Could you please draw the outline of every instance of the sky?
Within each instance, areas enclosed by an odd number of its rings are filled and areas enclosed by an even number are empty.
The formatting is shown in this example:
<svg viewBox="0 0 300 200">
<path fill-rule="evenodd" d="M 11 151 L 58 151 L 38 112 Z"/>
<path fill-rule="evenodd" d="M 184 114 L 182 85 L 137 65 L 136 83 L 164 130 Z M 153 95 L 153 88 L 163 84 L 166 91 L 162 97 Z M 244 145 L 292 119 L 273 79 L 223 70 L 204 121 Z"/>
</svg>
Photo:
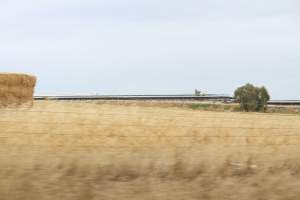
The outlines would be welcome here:
<svg viewBox="0 0 300 200">
<path fill-rule="evenodd" d="M 26 0 L 0 0 L 0 72 L 22 72 L 36 75 L 38 79 L 36 94 L 192 94 L 196 88 L 207 93 L 219 93 L 231 95 L 237 87 L 249 82 L 259 86 L 263 85 L 267 87 L 273 99 L 300 99 L 300 0 L 159 0 Z"/>
</svg>

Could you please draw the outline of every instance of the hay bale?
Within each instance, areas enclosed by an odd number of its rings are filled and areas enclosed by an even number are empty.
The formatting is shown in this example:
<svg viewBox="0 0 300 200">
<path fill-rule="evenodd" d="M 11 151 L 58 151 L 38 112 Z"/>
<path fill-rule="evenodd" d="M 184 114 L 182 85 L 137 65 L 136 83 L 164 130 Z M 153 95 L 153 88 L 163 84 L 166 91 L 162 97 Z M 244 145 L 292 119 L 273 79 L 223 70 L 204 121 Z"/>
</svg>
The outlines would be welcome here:
<svg viewBox="0 0 300 200">
<path fill-rule="evenodd" d="M 10 73 L 0 73 L 0 106 L 6 106 L 21 105 L 25 103 L 29 103 L 33 102 L 34 89 L 36 84 L 36 77 L 34 76 L 24 74 Z"/>
</svg>

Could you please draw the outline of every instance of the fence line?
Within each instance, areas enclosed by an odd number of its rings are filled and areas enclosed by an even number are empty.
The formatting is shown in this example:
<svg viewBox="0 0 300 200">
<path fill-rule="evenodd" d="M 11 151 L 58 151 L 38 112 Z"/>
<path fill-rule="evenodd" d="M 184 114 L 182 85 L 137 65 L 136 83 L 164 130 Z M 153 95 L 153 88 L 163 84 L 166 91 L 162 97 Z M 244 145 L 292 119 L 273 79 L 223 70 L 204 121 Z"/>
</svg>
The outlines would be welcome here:
<svg viewBox="0 0 300 200">
<path fill-rule="evenodd" d="M 148 124 L 138 124 L 140 125 L 132 124 L 114 124 L 114 122 L 110 123 L 102 123 L 104 122 L 96 123 L 77 123 L 76 121 L 76 125 L 86 126 L 91 127 L 100 127 L 104 125 L 106 126 L 109 125 L 126 127 L 150 127 L 169 128 L 174 127 L 176 128 L 181 127 L 188 128 L 192 128 L 213 129 L 237 129 L 258 130 L 300 130 L 300 127 L 256 127 L 236 126 L 206 126 L 188 125 L 184 125 L 176 124 L 168 125 Z M 74 125 L 74 122 L 55 122 L 35 121 L 14 121 L 0 120 L 0 123 L 4 123 L 23 124 L 25 125 L 30 124 L 37 124 L 66 125 Z"/>
<path fill-rule="evenodd" d="M 61 111 L 41 110 L 28 110 L 10 109 L 0 109 L 2 111 L 18 112 L 33 113 L 44 113 L 63 114 L 72 114 L 100 116 L 106 115 L 109 116 L 129 116 L 132 114 L 137 114 L 135 113 L 107 113 L 107 111 L 103 111 L 95 113 L 93 112 L 83 112 L 65 111 Z M 236 117 L 232 118 L 225 118 L 229 116 L 227 116 L 217 117 L 219 116 L 203 117 L 199 117 L 194 113 L 189 113 L 191 117 L 195 117 L 201 119 L 219 119 L 238 120 L 252 120 L 254 119 L 246 118 L 240 118 Z M 161 115 L 163 113 L 159 112 L 152 112 L 142 111 L 138 113 L 141 114 L 157 114 Z M 299 117 L 299 121 L 300 119 L 300 115 L 294 114 L 295 115 L 289 114 L 279 114 L 276 116 L 288 116 L 295 117 L 295 116 Z M 283 119 L 269 118 L 265 120 L 269 120 L 272 121 L 285 120 L 292 120 L 290 119 Z M 174 116 L 178 118 L 186 118 L 186 113 L 184 116 L 180 111 L 180 115 Z M 261 114 L 257 116 L 264 116 L 271 115 L 275 115 L 271 113 L 264 113 L 266 114 Z M 166 114 L 174 114 L 174 112 L 169 112 Z M 246 113 L 240 113 L 239 114 L 243 115 Z M 228 114 L 235 114 L 233 113 L 225 113 Z M 173 115 L 172 118 L 174 118 L 174 117 Z"/>
<path fill-rule="evenodd" d="M 140 149 L 140 148 L 153 150 L 156 148 L 162 149 L 163 147 L 160 145 L 136 145 L 116 146 L 110 146 L 94 145 L 90 144 L 88 145 L 74 145 L 74 147 L 79 148 L 85 148 L 89 149 L 94 148 L 106 148 L 111 149 L 109 148 L 116 149 L 130 149 L 128 148 L 135 149 Z M 220 147 L 266 147 L 285 146 L 299 146 L 300 148 L 300 143 L 280 144 L 225 144 L 203 143 L 199 143 L 198 142 L 197 147 L 201 147 L 198 145 L 208 146 L 206 145 L 212 146 L 212 145 Z M 26 144 L 17 144 L 18 147 L 22 146 L 26 146 L 31 145 L 28 147 L 39 147 L 37 148 L 46 147 L 68 147 L 68 145 L 64 144 L 48 145 L 44 145 Z M 193 148 L 197 145 L 195 143 L 194 145 L 178 146 L 172 145 L 174 146 L 169 146 L 169 148 L 178 149 L 189 149 Z"/>
<path fill-rule="evenodd" d="M 195 118 L 194 118 L 189 119 L 190 122 L 197 122 L 194 120 L 212 120 L 210 119 L 218 120 L 227 121 L 229 122 L 238 120 L 239 121 L 246 121 L 253 122 L 258 119 L 244 119 L 236 118 L 220 117 L 199 117 L 195 116 Z M 111 119 L 115 117 L 118 117 L 118 120 L 126 120 L 131 116 L 127 115 L 111 114 L 98 114 L 99 118 L 97 118 L 98 120 L 107 119 Z M 146 120 L 144 119 L 151 120 L 157 120 L 170 122 L 171 120 L 175 121 L 179 119 L 186 119 L 186 117 L 185 117 L 180 118 L 176 116 L 167 118 L 168 117 L 163 118 L 159 117 L 161 118 L 155 117 L 156 118 L 145 116 L 143 116 L 142 120 Z M 276 121 L 291 121 L 291 119 L 286 120 L 276 119 Z M 273 120 L 267 119 L 263 119 L 266 121 L 271 121 Z M 136 115 L 136 117 L 141 118 L 141 116 Z M 293 119 L 292 121 L 298 121 Z M 300 119 L 299 117 L 299 121 L 300 123 Z M 80 118 L 81 120 L 83 119 L 81 118 Z M 141 120 L 140 118 L 139 120 Z M 192 121 L 190 120 L 192 119 Z"/>
<path fill-rule="evenodd" d="M 125 135 L 105 134 L 93 133 L 79 132 L 68 130 L 59 130 L 55 131 L 32 131 L 28 132 L 12 131 L 0 131 L 0 138 L 10 137 L 4 134 L 8 134 L 29 135 L 60 135 L 73 136 L 77 136 L 80 134 L 86 136 L 91 136 L 108 137 L 112 137 L 131 138 L 129 137 L 136 138 L 149 138 L 153 137 L 162 138 L 252 138 L 279 137 L 300 137 L 300 134 L 288 134 L 266 135 L 203 135 L 199 134 L 187 135 L 165 135 L 161 134 L 145 135 Z M 71 133 L 64 133 L 66 132 L 73 132 Z"/>
<path fill-rule="evenodd" d="M 278 157 L 271 157 L 275 160 L 283 160 L 285 161 L 289 159 L 277 159 L 282 156 L 291 155 L 288 153 L 280 153 L 276 152 L 270 153 L 256 153 L 246 152 L 247 154 L 244 152 L 242 156 L 244 156 L 250 159 L 253 159 L 253 157 L 267 156 L 274 155 L 272 156 L 276 155 Z M 243 157 L 239 157 L 239 154 L 235 154 L 235 156 L 232 156 L 232 154 L 215 154 L 217 152 L 213 152 L 214 154 L 211 154 L 211 152 L 203 151 L 192 151 L 195 153 L 208 153 L 210 154 L 209 157 L 218 158 L 228 158 L 229 155 L 231 159 L 232 160 L 236 160 L 237 157 L 241 158 L 245 158 Z M 124 148 L 124 151 L 120 151 L 120 149 L 112 148 L 108 147 L 104 149 L 108 149 L 110 150 L 104 153 L 115 153 L 113 152 L 121 153 L 119 152 L 126 153 L 130 153 L 134 151 L 130 150 Z M 160 151 L 168 153 L 168 151 L 170 151 L 169 153 L 173 153 L 176 155 L 184 154 L 184 152 L 178 153 L 174 152 L 174 150 L 172 149 L 168 149 L 167 152 L 165 148 Z M 155 156 L 151 156 L 151 153 L 141 157 L 142 158 L 159 158 L 160 156 L 161 155 Z M 0 151 L 0 158 L 2 157 L 6 157 L 7 155 L 8 152 L 6 151 Z M 60 157 L 57 155 L 49 154 L 49 155 L 46 156 Z M 72 152 L 80 151 L 83 149 L 78 149 L 76 150 L 72 150 Z M 265 159 L 266 158 L 262 158 L 260 159 L 264 159 L 264 160 L 260 160 L 259 162 L 264 162 L 264 161 Z M 15 154 L 14 152 L 10 152 L 11 154 Z M 18 153 L 19 156 L 24 156 L 22 155 Z M 2 153 L 5 153 L 6 155 L 2 155 Z M 143 153 L 141 150 L 139 153 Z M 42 146 L 39 146 L 37 147 L 40 148 Z M 143 150 L 147 150 L 149 149 L 145 149 Z M 296 156 L 294 157 L 298 157 L 300 156 Z M 38 146 L 35 146 L 32 147 L 36 147 Z"/>
<path fill-rule="evenodd" d="M 166 125 L 148 124 L 142 123 L 138 125 L 129 123 L 125 124 L 121 124 L 107 123 L 99 122 L 101 123 L 75 123 L 78 125 L 85 127 L 96 127 L 100 128 L 106 125 L 113 125 L 117 127 L 137 127 L 142 128 L 146 127 L 169 128 L 179 128 L 181 127 L 197 129 L 229 129 L 252 130 L 299 130 L 300 132 L 300 127 L 257 127 L 235 126 L 212 126 L 182 125 L 178 124 Z M 163 138 L 255 138 L 278 137 L 300 137 L 300 134 L 290 134 L 248 135 L 201 135 L 193 133 L 190 135 L 165 135 L 160 133 L 153 135 L 118 135 L 94 133 L 98 130 L 92 131 L 88 133 L 83 129 L 82 134 L 91 136 L 106 137 L 113 137 L 128 138 L 132 137 L 139 138 L 148 138 L 152 137 Z M 0 138 L 8 138 L 11 136 L 6 136 L 3 134 L 38 135 L 58 135 L 75 136 L 74 131 L 70 130 L 63 129 L 59 129 L 56 131 L 52 131 L 36 130 L 29 132 L 25 128 L 24 132 L 16 131 L 0 131 Z M 38 121 L 24 121 L 0 120 L 0 128 L 7 128 L 1 125 L 1 123 L 11 123 L 19 125 L 36 124 L 63 125 L 74 125 L 74 122 L 60 122 Z M 300 144 L 296 143 L 278 144 L 271 144 L 265 143 L 267 144 L 214 144 L 220 146 L 248 146 L 246 147 L 255 146 L 299 146 Z M 108 114 L 94 113 L 80 113 L 76 112 L 54 111 L 34 111 L 22 110 L 22 112 L 32 112 L 55 113 L 63 113 L 90 114 L 100 116 L 108 116 Z M 229 119 L 225 117 L 200 117 L 196 119 L 212 119 L 235 120 L 234 118 Z M 190 146 L 182 147 L 178 146 L 175 148 L 190 148 L 194 146 Z M 201 143 L 196 144 L 209 145 L 214 145 L 211 143 L 205 144 Z M 117 114 L 111 114 L 114 116 L 120 116 Z M 154 120 L 160 120 L 162 119 L 156 118 Z M 123 116 L 128 116 L 127 114 L 123 114 Z M 89 145 L 86 147 L 94 147 Z M 166 118 L 169 122 L 171 120 Z M 73 132 L 71 133 L 64 133 L 66 132 Z M 18 112 L 21 110 L 15 110 Z M 112 148 L 119 148 L 119 147 L 114 147 Z M 126 147 L 120 147 L 121 149 Z"/>
</svg>

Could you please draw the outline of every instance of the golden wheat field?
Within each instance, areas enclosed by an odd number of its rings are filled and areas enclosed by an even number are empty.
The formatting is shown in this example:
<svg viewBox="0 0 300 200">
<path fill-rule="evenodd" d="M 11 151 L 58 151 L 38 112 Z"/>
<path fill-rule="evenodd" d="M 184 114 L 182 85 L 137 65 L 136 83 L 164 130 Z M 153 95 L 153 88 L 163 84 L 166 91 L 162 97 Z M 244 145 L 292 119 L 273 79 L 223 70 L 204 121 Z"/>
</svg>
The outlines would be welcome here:
<svg viewBox="0 0 300 200">
<path fill-rule="evenodd" d="M 35 102 L 33 108 L 0 109 L 0 200 L 52 200 L 56 199 L 67 200 L 195 200 L 221 200 L 225 199 L 248 200 L 252 199 L 265 200 L 289 200 L 300 199 L 300 115 L 290 115 L 245 113 L 198 111 L 189 109 L 164 106 L 123 104 L 104 102 L 100 103 L 84 102 L 65 102 L 43 101 Z"/>
</svg>

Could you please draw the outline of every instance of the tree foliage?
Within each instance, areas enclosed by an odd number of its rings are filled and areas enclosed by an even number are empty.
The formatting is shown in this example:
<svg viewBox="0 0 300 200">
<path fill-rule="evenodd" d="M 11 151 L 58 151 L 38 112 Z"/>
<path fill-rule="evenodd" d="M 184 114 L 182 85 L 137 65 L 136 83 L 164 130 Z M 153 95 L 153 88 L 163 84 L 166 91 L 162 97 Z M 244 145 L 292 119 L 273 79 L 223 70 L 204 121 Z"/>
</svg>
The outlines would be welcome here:
<svg viewBox="0 0 300 200">
<path fill-rule="evenodd" d="M 262 111 L 262 112 L 266 111 L 267 106 L 267 102 L 270 100 L 270 96 L 266 88 L 264 87 L 256 87 L 249 83 L 245 85 L 236 89 L 234 96 L 237 102 L 239 102 L 242 109 L 247 112 L 250 111 Z"/>
</svg>

